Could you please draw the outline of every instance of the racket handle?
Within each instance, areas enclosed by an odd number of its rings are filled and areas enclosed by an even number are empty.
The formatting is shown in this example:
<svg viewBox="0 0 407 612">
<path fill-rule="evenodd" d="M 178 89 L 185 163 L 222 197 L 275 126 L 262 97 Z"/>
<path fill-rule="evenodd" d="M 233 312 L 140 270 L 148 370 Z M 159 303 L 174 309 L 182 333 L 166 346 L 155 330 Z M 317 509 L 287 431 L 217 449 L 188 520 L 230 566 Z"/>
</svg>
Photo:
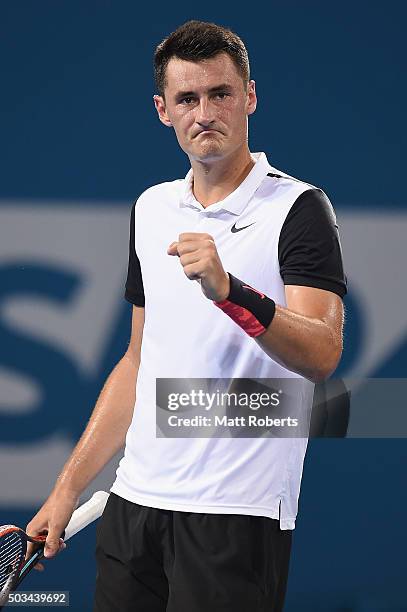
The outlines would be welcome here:
<svg viewBox="0 0 407 612">
<path fill-rule="evenodd" d="M 109 495 L 106 491 L 96 491 L 88 501 L 75 510 L 64 532 L 61 536 L 65 541 L 69 539 L 92 522 L 100 517 L 102 514 L 108 499 Z"/>
</svg>

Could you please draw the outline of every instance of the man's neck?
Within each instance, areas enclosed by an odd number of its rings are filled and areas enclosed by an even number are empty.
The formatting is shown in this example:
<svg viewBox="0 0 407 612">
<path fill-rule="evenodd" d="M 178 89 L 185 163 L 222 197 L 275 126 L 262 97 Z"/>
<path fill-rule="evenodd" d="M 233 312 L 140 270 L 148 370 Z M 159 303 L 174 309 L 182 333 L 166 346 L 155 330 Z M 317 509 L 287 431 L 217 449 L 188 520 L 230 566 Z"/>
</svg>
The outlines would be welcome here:
<svg viewBox="0 0 407 612">
<path fill-rule="evenodd" d="M 196 160 L 192 160 L 191 164 L 193 171 L 193 181 L 192 190 L 197 201 L 205 208 L 216 202 L 223 200 L 239 186 L 247 176 L 253 167 L 255 163 L 247 147 L 244 150 L 229 158 L 208 163 L 204 163 Z"/>
</svg>

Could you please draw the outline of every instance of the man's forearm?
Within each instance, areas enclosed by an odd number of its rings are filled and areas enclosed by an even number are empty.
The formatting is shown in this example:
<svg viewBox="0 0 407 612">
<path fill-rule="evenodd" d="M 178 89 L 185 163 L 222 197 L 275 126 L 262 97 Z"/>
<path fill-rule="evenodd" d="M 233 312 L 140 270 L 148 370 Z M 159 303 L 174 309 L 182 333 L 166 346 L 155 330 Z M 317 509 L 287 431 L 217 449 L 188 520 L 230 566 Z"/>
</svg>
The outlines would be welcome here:
<svg viewBox="0 0 407 612">
<path fill-rule="evenodd" d="M 342 334 L 344 318 L 344 309 L 342 300 L 338 295 L 326 290 L 304 286 L 285 286 L 287 308 L 279 305 L 266 295 L 235 277 L 230 273 L 224 273 L 217 284 L 220 300 L 213 302 L 250 336 L 254 338 L 265 353 L 284 367 L 301 375 L 314 382 L 319 382 L 329 377 L 337 367 L 342 353 Z"/>
<path fill-rule="evenodd" d="M 135 391 L 139 362 L 126 353 L 110 374 L 101 392 L 87 426 L 56 482 L 54 491 L 64 491 L 79 495 L 97 475 L 120 448 L 124 445 L 126 434 L 131 422 L 135 400 Z"/>
<path fill-rule="evenodd" d="M 326 379 L 335 369 L 340 358 L 342 350 L 341 332 L 333 333 L 332 328 L 322 320 L 307 317 L 277 305 L 274 317 L 266 331 L 255 339 L 259 346 L 272 358 L 288 369 L 316 382 Z"/>
</svg>

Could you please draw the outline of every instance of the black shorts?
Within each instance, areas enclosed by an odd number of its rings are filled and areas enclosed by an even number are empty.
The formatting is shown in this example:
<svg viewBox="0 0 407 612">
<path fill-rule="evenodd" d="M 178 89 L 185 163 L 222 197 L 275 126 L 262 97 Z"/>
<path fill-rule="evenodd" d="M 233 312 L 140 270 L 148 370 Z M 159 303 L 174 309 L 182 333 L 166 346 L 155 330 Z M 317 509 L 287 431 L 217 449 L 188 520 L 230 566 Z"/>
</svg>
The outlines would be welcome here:
<svg viewBox="0 0 407 612">
<path fill-rule="evenodd" d="M 270 518 L 244 515 L 197 513 L 158 509 L 131 503 L 112 493 L 97 528 L 97 543 L 96 547 L 97 573 L 94 612 L 280 612 L 283 608 L 288 572 L 292 532 L 280 530 L 278 521 Z"/>
</svg>

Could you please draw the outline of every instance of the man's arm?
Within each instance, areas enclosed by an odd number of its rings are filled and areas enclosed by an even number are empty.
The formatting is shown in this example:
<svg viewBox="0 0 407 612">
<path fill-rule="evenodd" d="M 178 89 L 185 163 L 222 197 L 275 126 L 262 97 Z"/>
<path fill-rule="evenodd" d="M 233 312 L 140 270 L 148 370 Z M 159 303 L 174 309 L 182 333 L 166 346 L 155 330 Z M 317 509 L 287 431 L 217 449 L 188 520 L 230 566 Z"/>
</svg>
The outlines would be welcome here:
<svg viewBox="0 0 407 612">
<path fill-rule="evenodd" d="M 59 536 L 67 525 L 83 491 L 124 444 L 126 434 L 131 422 L 134 407 L 136 382 L 138 373 L 144 320 L 144 308 L 133 306 L 131 339 L 127 351 L 108 377 L 98 399 L 87 426 L 80 439 L 62 470 L 48 499 L 26 528 L 28 534 L 36 535 L 44 530 L 48 531 L 45 553 L 46 558 L 53 556 L 59 550 Z"/>
<path fill-rule="evenodd" d="M 342 352 L 343 343 L 342 336 L 344 317 L 344 309 L 342 299 L 332 292 L 311 287 L 285 285 L 287 308 L 277 305 L 274 317 L 264 333 L 255 338 L 259 346 L 271 357 L 289 370 L 296 372 L 314 382 L 321 382 L 330 376 L 338 365 Z"/>
<path fill-rule="evenodd" d="M 273 359 L 287 368 L 315 382 L 319 382 L 327 378 L 336 368 L 342 352 L 343 304 L 341 298 L 332 292 L 312 287 L 285 285 L 287 308 L 275 304 L 269 300 L 271 317 L 265 329 L 255 339 L 263 350 Z M 230 278 L 223 268 L 212 236 L 202 233 L 184 233 L 179 236 L 178 241 L 170 244 L 167 253 L 172 256 L 178 255 L 185 274 L 190 280 L 199 280 L 202 291 L 207 298 L 219 304 L 224 303 L 230 294 L 231 285 Z M 243 317 L 230 315 L 237 321 L 240 317 L 244 320 L 249 311 L 245 310 Z M 267 298 L 254 288 L 254 293 L 260 295 L 262 299 Z"/>
</svg>

